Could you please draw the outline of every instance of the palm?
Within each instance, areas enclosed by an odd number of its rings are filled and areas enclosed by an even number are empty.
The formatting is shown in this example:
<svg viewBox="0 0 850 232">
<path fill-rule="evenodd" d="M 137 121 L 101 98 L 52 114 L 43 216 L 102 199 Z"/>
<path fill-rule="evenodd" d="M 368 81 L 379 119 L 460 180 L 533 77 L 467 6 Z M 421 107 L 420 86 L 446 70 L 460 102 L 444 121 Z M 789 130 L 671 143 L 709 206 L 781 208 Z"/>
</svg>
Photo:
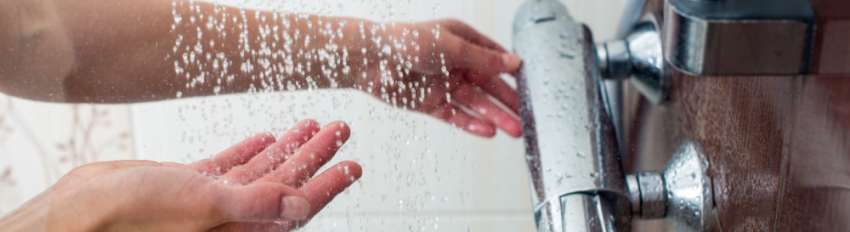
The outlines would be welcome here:
<svg viewBox="0 0 850 232">
<path fill-rule="evenodd" d="M 132 225 L 142 231 L 165 231 L 169 230 L 190 231 L 205 231 L 204 226 L 213 223 L 206 215 L 194 212 L 185 214 L 186 210 L 197 211 L 205 210 L 207 204 L 215 200 L 209 192 L 216 184 L 215 179 L 204 176 L 198 171 L 179 164 L 164 164 L 148 161 L 118 161 L 90 164 L 76 169 L 61 179 L 53 188 L 57 193 L 54 204 L 61 204 L 65 202 L 72 202 L 77 199 L 85 199 L 82 194 L 91 194 L 90 190 L 96 186 L 108 186 L 109 193 L 97 194 L 108 198 L 103 200 L 110 204 L 90 206 L 94 212 L 107 212 L 114 215 L 123 215 L 129 218 L 145 218 L 145 220 L 158 222 Z M 147 211 L 172 212 L 181 212 L 178 214 L 164 213 L 150 214 L 140 211 L 147 209 L 157 209 Z M 126 229 L 130 224 L 108 228 L 116 231 Z M 191 221 L 197 223 L 178 223 L 182 221 Z M 64 207 L 64 205 L 52 205 L 52 207 Z M 185 201 L 186 198 L 193 198 L 193 201 Z M 64 201 L 60 199 L 68 199 L 71 201 Z M 176 210 L 175 206 L 181 207 Z"/>
<path fill-rule="evenodd" d="M 316 121 L 303 121 L 276 141 L 269 135 L 259 135 L 248 139 L 212 158 L 186 165 L 173 163 L 160 163 L 149 161 L 125 161 L 94 163 L 77 168 L 60 180 L 53 188 L 64 201 L 59 200 L 54 202 L 72 202 L 76 199 L 84 199 L 81 195 L 93 195 L 91 189 L 106 190 L 93 194 L 106 196 L 99 201 L 111 203 L 94 207 L 93 211 L 124 216 L 106 230 L 122 231 L 130 228 L 141 231 L 290 231 L 305 223 L 338 194 L 360 177 L 361 171 L 359 164 L 348 161 L 337 164 L 340 168 L 332 168 L 317 176 L 313 177 L 320 167 L 329 161 L 344 141 L 348 139 L 350 129 L 341 122 L 334 122 L 320 130 Z M 309 200 L 311 209 L 306 219 L 295 221 L 277 221 L 281 216 L 279 204 L 256 204 L 260 202 L 280 202 L 281 196 L 301 196 Z"/>
</svg>

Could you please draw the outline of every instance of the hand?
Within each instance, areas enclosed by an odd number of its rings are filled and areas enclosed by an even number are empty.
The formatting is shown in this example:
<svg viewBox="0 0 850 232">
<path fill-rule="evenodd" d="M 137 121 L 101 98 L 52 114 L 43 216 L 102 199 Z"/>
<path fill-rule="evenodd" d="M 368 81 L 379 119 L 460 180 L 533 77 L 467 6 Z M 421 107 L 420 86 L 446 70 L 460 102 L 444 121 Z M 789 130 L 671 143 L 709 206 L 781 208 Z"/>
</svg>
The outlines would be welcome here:
<svg viewBox="0 0 850 232">
<path fill-rule="evenodd" d="M 496 104 L 490 97 L 495 99 L 517 114 L 519 106 L 516 91 L 498 77 L 500 73 L 512 73 L 519 68 L 521 61 L 516 55 L 507 52 L 497 44 L 460 21 L 454 20 L 441 20 L 416 24 L 395 23 L 380 25 L 375 24 L 364 26 L 360 35 L 352 35 L 365 42 L 362 56 L 351 56 L 352 75 L 359 79 L 355 87 L 365 91 L 393 105 L 429 114 L 477 135 L 488 137 L 494 137 L 496 126 L 515 138 L 521 136 L 521 127 L 518 119 Z M 477 115 L 473 116 L 459 106 L 470 110 Z"/>
<path fill-rule="evenodd" d="M 349 129 L 343 122 L 333 122 L 320 130 L 316 121 L 307 120 L 299 123 L 278 140 L 266 133 L 249 138 L 209 159 L 203 160 L 187 165 L 146 161 L 125 161 L 93 163 L 75 169 L 65 176 L 47 191 L 0 221 L 5 229 L 28 231 L 40 227 L 47 231 L 288 231 L 305 223 L 336 196 L 361 176 L 361 167 L 356 163 L 348 161 L 340 163 L 313 178 L 319 168 L 329 161 L 350 135 Z M 30 220 L 42 224 L 27 228 L 24 223 L 15 220 Z"/>
</svg>

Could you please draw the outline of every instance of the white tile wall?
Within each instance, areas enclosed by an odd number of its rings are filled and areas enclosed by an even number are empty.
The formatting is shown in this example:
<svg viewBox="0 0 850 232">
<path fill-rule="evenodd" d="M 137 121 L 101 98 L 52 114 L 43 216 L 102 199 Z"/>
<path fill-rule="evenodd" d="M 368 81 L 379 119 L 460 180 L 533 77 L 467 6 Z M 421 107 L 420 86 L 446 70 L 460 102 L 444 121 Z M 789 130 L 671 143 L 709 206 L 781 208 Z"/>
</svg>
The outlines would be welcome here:
<svg viewBox="0 0 850 232">
<path fill-rule="evenodd" d="M 500 134 L 494 139 L 477 138 L 429 117 L 392 108 L 360 92 L 341 90 L 323 90 L 222 96 L 120 106 L 72 106 L 0 98 L 0 157 L 0 214 L 5 213 L 45 188 L 75 164 L 62 157 L 74 154 L 84 157 L 71 160 L 77 162 L 132 158 L 184 162 L 205 158 L 254 133 L 270 131 L 279 135 L 298 120 L 312 118 L 324 123 L 342 119 L 350 124 L 353 135 L 334 160 L 355 160 L 364 165 L 364 174 L 360 182 L 339 197 L 308 226 L 308 231 L 534 231 L 522 142 Z M 283 2 L 248 0 L 246 7 L 309 12 L 322 12 L 334 15 L 359 17 L 380 21 L 422 21 L 436 18 L 457 18 L 470 24 L 506 47 L 511 47 L 511 25 L 515 11 L 523 0 L 404 0 L 314 1 L 300 0 Z M 587 23 L 593 30 L 597 41 L 611 38 L 625 0 L 570 0 L 565 2 L 576 19 Z M 109 120 L 109 124 L 82 131 L 73 122 L 74 111 L 81 121 L 91 122 L 91 108 L 109 111 L 106 116 L 99 116 L 98 120 Z M 91 147 L 106 147 L 73 152 L 60 150 L 56 142 L 75 138 L 78 144 L 87 133 L 91 142 Z M 120 136 L 129 131 L 126 141 L 108 141 Z M 236 4 L 240 0 L 227 0 L 221 4 Z M 10 175 L 4 183 L 4 173 L 8 168 Z M 12 128 L 8 136 L 3 133 L 5 127 Z"/>
<path fill-rule="evenodd" d="M 37 102 L 0 95 L 0 215 L 7 213 L 44 190 L 73 168 L 86 163 L 98 161 L 135 159 L 128 105 L 78 105 Z"/>
</svg>

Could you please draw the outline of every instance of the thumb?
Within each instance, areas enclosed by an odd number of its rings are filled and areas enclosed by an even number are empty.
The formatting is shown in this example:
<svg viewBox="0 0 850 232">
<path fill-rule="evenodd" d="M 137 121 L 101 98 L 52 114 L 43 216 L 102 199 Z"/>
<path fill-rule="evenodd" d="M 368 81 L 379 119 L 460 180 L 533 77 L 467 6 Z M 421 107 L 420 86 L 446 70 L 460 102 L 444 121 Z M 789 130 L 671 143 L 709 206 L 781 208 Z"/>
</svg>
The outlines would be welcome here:
<svg viewBox="0 0 850 232">
<path fill-rule="evenodd" d="M 306 195 L 302 192 L 285 185 L 277 183 L 255 183 L 250 185 L 240 186 L 222 186 L 216 192 L 214 200 L 215 208 L 225 221 L 254 222 L 265 222 L 289 219 L 295 220 L 305 218 L 310 212 L 310 204 Z"/>
</svg>

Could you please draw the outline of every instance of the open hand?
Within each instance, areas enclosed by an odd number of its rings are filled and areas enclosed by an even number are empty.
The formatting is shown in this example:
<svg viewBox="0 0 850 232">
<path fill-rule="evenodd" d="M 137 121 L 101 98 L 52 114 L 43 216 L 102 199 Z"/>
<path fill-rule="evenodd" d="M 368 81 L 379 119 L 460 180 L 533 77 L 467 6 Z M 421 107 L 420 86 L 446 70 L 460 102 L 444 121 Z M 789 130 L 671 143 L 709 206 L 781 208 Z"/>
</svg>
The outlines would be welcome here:
<svg viewBox="0 0 850 232">
<path fill-rule="evenodd" d="M 360 32 L 364 42 L 362 57 L 354 56 L 349 61 L 353 71 L 352 75 L 358 79 L 356 87 L 369 93 L 393 105 L 429 114 L 478 135 L 488 137 L 494 136 L 497 127 L 514 137 L 522 135 L 519 120 L 507 111 L 518 113 L 518 101 L 516 92 L 498 76 L 502 73 L 511 73 L 517 70 L 521 63 L 518 56 L 511 54 L 494 42 L 477 32 L 469 26 L 457 20 L 440 20 L 415 24 L 395 23 L 366 26 Z M 497 105 L 496 100 L 507 107 L 508 111 Z M 461 108 L 470 110 L 471 114 Z"/>
<path fill-rule="evenodd" d="M 361 176 L 361 167 L 356 163 L 349 161 L 342 162 L 314 177 L 319 168 L 329 161 L 350 135 L 349 127 L 341 122 L 333 122 L 321 129 L 315 121 L 307 120 L 299 123 L 276 141 L 272 135 L 262 134 L 249 138 L 209 159 L 199 161 L 188 165 L 147 161 L 123 161 L 95 163 L 76 168 L 49 189 L 0 221 L 0 225 L 12 224 L 11 232 L 25 224 L 14 221 L 38 218 L 39 212 L 46 212 L 45 231 L 289 231 L 303 225 L 337 195 Z M 33 231 L 31 227 L 20 231 Z"/>
</svg>

